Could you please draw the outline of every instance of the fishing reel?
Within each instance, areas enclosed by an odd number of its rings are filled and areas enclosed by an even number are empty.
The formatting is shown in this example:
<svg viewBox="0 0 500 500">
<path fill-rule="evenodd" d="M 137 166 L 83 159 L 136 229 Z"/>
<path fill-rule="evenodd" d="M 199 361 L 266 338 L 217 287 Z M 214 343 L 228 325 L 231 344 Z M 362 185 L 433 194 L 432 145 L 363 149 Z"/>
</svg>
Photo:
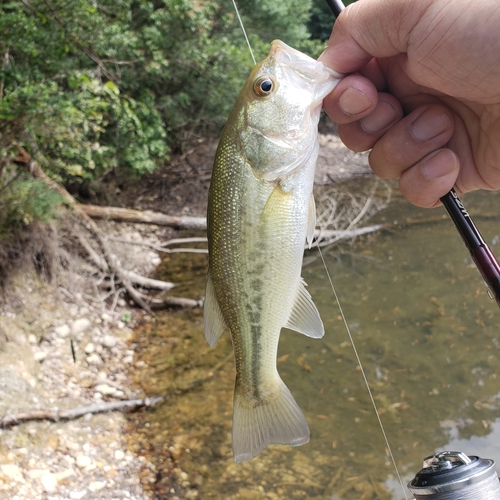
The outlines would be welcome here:
<svg viewBox="0 0 500 500">
<path fill-rule="evenodd" d="M 489 459 L 483 459 L 476 456 L 468 456 L 462 452 L 444 451 L 430 456 L 424 459 L 422 468 L 407 486 L 414 496 L 414 500 L 500 500 L 500 483 L 494 467 L 494 461 Z"/>
</svg>

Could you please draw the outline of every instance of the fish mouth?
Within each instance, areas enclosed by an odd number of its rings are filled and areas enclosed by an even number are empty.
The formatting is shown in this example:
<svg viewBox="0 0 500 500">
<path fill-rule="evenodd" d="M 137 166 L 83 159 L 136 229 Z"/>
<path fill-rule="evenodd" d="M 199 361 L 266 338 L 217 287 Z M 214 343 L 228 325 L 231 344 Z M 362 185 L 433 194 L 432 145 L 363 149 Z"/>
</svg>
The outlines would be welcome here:
<svg viewBox="0 0 500 500">
<path fill-rule="evenodd" d="M 275 60 L 278 64 L 288 67 L 305 80 L 315 86 L 313 106 L 320 106 L 323 100 L 335 87 L 344 75 L 341 74 L 327 67 L 320 61 L 318 61 L 303 53 L 289 46 L 281 40 L 274 40 L 271 45 L 269 56 Z"/>
</svg>

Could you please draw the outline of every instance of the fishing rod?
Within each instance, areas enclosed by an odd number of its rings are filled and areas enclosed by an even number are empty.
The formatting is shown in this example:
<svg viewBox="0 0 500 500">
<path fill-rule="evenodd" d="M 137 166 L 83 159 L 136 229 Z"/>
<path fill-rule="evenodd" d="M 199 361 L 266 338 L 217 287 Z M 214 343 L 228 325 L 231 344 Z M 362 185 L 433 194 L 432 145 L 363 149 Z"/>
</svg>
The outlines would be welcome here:
<svg viewBox="0 0 500 500">
<path fill-rule="evenodd" d="M 487 286 L 490 297 L 495 299 L 500 307 L 500 264 L 475 225 L 463 203 L 459 198 L 453 187 L 447 194 L 440 198 L 443 205 L 454 223 L 457 230 L 470 253 L 471 257 L 482 276 Z M 338 17 L 345 7 L 341 0 L 326 0 L 333 14 Z"/>
</svg>

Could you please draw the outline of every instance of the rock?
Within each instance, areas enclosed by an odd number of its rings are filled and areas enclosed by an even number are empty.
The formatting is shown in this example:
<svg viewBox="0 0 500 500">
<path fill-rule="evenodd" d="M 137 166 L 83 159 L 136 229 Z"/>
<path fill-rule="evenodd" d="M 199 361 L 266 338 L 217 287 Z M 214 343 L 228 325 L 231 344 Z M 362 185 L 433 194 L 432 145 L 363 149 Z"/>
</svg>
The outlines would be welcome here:
<svg viewBox="0 0 500 500">
<path fill-rule="evenodd" d="M 72 322 L 71 327 L 73 334 L 76 334 L 84 332 L 89 328 L 91 327 L 91 321 L 87 318 L 79 318 Z"/>
<path fill-rule="evenodd" d="M 46 359 L 47 355 L 48 357 L 48 352 L 44 351 L 38 351 L 40 352 L 36 352 L 33 357 L 35 361 L 41 362 Z"/>
<path fill-rule="evenodd" d="M 133 356 L 125 356 L 123 359 L 123 363 L 126 364 L 132 364 L 133 362 Z"/>
<path fill-rule="evenodd" d="M 111 348 L 117 345 L 117 338 L 111 335 L 105 335 L 102 341 L 102 345 L 107 348 Z"/>
<path fill-rule="evenodd" d="M 85 455 L 78 455 L 76 458 L 76 465 L 81 469 L 83 469 L 89 467 L 92 463 L 92 459 L 89 457 Z"/>
<path fill-rule="evenodd" d="M 24 480 L 21 470 L 17 465 L 13 464 L 4 464 L 0 466 L 0 470 L 2 475 L 12 480 L 19 482 L 23 482 Z"/>
<path fill-rule="evenodd" d="M 89 365 L 98 365 L 102 364 L 102 360 L 100 356 L 96 353 L 93 353 L 88 356 L 87 356 L 86 360 Z"/>
<path fill-rule="evenodd" d="M 70 492 L 69 497 L 72 500 L 79 500 L 83 498 L 87 495 L 87 490 L 83 490 L 81 491 L 74 491 Z"/>
<path fill-rule="evenodd" d="M 54 475 L 59 483 L 62 482 L 72 476 L 76 475 L 74 470 L 72 469 L 68 469 L 60 472 L 54 473 Z"/>
<path fill-rule="evenodd" d="M 100 384 L 95 387 L 95 390 L 103 395 L 112 395 L 116 392 L 116 388 L 106 384 Z"/>
<path fill-rule="evenodd" d="M 94 481 L 89 484 L 89 490 L 93 492 L 99 491 L 106 487 L 106 481 Z"/>
<path fill-rule="evenodd" d="M 37 338 L 34 334 L 30 334 L 28 337 L 29 343 L 33 345 L 37 344 Z"/>
<path fill-rule="evenodd" d="M 49 472 L 47 469 L 33 469 L 26 472 L 27 476 L 33 479 L 37 479 L 43 476 Z"/>
<path fill-rule="evenodd" d="M 89 342 L 84 348 L 84 352 L 87 354 L 90 354 L 94 352 L 95 350 L 95 345 L 93 343 Z"/>
<path fill-rule="evenodd" d="M 63 337 L 67 337 L 69 334 L 71 330 L 69 326 L 70 325 L 65 324 L 55 328 L 54 331 L 58 336 Z"/>
<path fill-rule="evenodd" d="M 119 461 L 124 459 L 125 455 L 125 453 L 121 450 L 116 450 L 114 454 L 114 456 L 115 460 Z"/>
<path fill-rule="evenodd" d="M 56 490 L 58 485 L 58 481 L 56 476 L 52 473 L 48 473 L 44 474 L 40 479 L 43 488 L 45 492 L 50 493 L 54 493 Z"/>
</svg>

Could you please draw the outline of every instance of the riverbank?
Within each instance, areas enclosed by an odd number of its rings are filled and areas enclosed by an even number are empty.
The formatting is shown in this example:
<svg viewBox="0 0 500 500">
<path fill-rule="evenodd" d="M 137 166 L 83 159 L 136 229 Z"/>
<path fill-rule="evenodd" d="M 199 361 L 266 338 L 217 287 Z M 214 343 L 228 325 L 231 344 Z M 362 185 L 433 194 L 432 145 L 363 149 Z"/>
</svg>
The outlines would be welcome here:
<svg viewBox="0 0 500 500">
<path fill-rule="evenodd" d="M 133 331 L 139 325 L 147 325 L 150 316 L 134 308 L 119 293 L 107 300 L 102 293 L 93 293 L 85 279 L 74 270 L 61 272 L 51 284 L 45 282 L 32 270 L 25 269 L 13 276 L 5 289 L 0 306 L 0 417 L 26 412 L 64 410 L 144 397 L 142 390 L 132 390 L 132 373 L 144 373 L 144 362 L 137 359 Z M 133 430 L 124 413 L 115 411 L 88 415 L 72 420 L 55 422 L 35 420 L 0 430 L 0 499 L 12 500 L 121 499 L 143 500 L 152 497 L 151 491 L 158 479 L 155 466 L 142 455 L 140 447 L 129 445 L 128 436 Z M 142 181 L 140 186 L 126 187 L 121 194 L 122 203 L 132 208 L 156 210 L 171 214 L 202 215 L 205 209 L 215 142 L 205 142 Z M 318 185 L 340 182 L 355 175 L 370 175 L 365 156 L 347 151 L 334 134 L 321 135 L 321 148 L 316 180 Z M 173 236 L 172 231 L 152 225 L 124 224 L 105 221 L 99 223 L 105 233 L 116 238 L 156 244 Z M 147 246 L 121 244 L 114 241 L 113 249 L 126 268 L 144 275 L 150 275 L 161 261 L 159 254 Z M 185 488 L 191 498 L 196 497 L 196 483 Z"/>
</svg>

